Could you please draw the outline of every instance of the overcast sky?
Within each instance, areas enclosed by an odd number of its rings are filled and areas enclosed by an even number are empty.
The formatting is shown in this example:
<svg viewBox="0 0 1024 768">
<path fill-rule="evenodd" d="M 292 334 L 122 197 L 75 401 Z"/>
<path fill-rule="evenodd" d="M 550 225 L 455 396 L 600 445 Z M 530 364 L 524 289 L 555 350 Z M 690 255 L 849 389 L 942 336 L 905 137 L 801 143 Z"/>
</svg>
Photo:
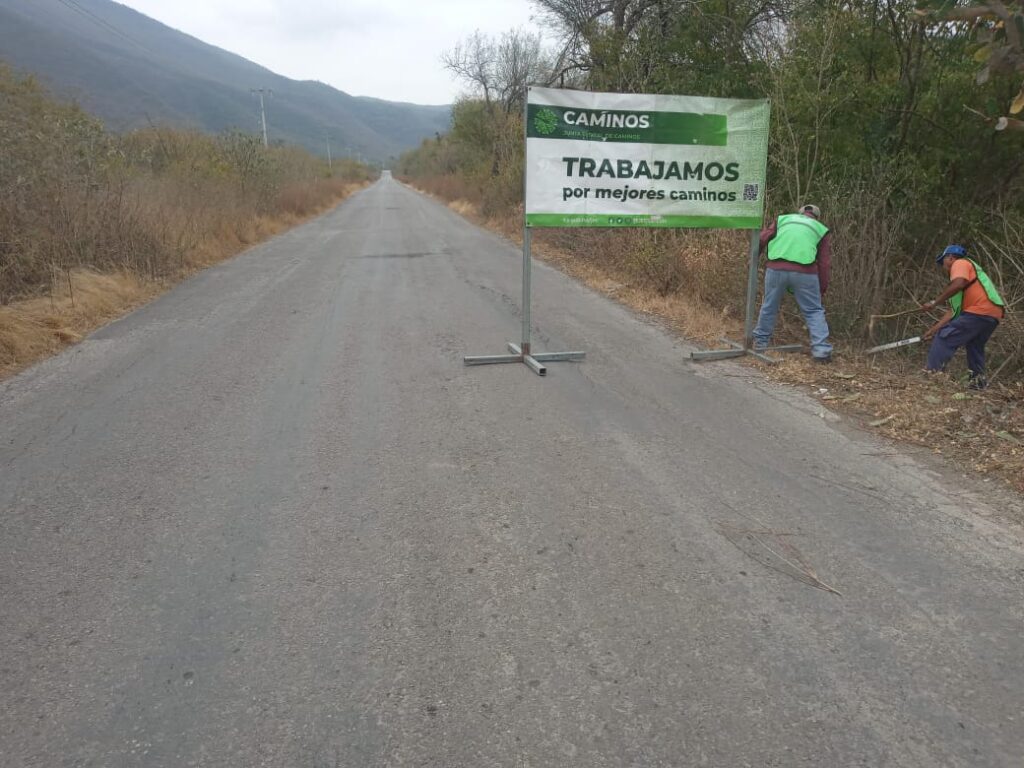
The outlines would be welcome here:
<svg viewBox="0 0 1024 768">
<path fill-rule="evenodd" d="M 439 63 L 440 54 L 477 29 L 496 34 L 514 27 L 531 27 L 532 8 L 529 0 L 173 0 L 118 0 L 124 4 L 188 34 L 242 56 L 290 78 L 320 80 L 349 93 L 424 104 L 450 103 L 461 90 Z"/>
</svg>

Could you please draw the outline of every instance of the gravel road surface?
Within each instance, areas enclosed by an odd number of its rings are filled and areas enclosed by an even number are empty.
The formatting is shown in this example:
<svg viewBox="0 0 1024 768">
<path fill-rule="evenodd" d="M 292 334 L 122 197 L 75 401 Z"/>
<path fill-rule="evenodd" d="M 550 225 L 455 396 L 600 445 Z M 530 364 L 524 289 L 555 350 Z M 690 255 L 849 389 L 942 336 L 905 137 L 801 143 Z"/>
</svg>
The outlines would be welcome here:
<svg viewBox="0 0 1024 768">
<path fill-rule="evenodd" d="M 0 766 L 45 768 L 146 766 L 231 768 L 673 766 L 1007 766 L 1024 766 L 1024 550 L 1019 529 L 1001 519 L 1010 501 L 960 488 L 932 464 L 846 427 L 806 396 L 765 382 L 733 363 L 692 364 L 685 343 L 540 263 L 534 270 L 535 349 L 585 349 L 585 363 L 552 363 L 545 379 L 518 365 L 463 367 L 462 354 L 498 354 L 518 335 L 520 257 L 516 247 L 469 224 L 441 205 L 386 177 L 334 211 L 194 278 L 147 306 L 0 387 Z"/>
</svg>

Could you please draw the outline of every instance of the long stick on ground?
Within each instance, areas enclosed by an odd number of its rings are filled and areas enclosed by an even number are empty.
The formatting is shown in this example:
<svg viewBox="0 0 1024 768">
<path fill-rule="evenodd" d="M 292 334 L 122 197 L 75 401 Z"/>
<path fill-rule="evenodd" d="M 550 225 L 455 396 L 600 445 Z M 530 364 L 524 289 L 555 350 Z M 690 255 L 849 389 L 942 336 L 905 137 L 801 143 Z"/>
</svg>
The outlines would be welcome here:
<svg viewBox="0 0 1024 768">
<path fill-rule="evenodd" d="M 868 330 L 869 338 L 873 333 L 874 325 L 877 320 L 891 319 L 916 313 L 921 310 L 916 308 L 890 314 L 871 315 L 869 318 Z"/>
<path fill-rule="evenodd" d="M 873 315 L 869 316 L 874 320 L 883 319 L 889 319 L 906 315 L 918 312 L 920 310 L 916 308 L 890 314 Z"/>
</svg>

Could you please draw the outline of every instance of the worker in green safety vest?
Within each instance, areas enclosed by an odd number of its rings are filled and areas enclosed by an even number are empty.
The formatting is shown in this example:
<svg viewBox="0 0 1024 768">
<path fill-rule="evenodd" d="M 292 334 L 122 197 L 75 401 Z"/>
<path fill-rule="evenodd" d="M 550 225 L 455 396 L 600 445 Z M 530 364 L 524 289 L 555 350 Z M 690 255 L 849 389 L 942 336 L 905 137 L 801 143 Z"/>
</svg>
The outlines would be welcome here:
<svg viewBox="0 0 1024 768">
<path fill-rule="evenodd" d="M 782 300 L 787 292 L 792 293 L 802 314 L 810 334 L 812 358 L 817 362 L 830 363 L 833 348 L 829 341 L 829 330 L 822 301 L 829 284 L 831 260 L 831 240 L 829 230 L 820 220 L 821 212 L 816 205 L 806 204 L 796 213 L 781 215 L 761 232 L 761 250 L 767 249 L 768 262 L 765 275 L 764 296 L 757 324 L 753 332 L 754 350 L 768 350 Z"/>
<path fill-rule="evenodd" d="M 934 372 L 943 370 L 958 348 L 965 347 L 970 375 L 970 388 L 983 389 L 987 384 L 985 377 L 985 345 L 1005 314 L 1005 303 L 990 278 L 978 264 L 967 256 L 967 251 L 962 245 L 950 244 L 935 259 L 951 279 L 945 289 L 933 300 L 921 305 L 921 311 L 929 311 L 948 299 L 950 308 L 922 337 L 933 340 L 927 357 L 927 370 Z"/>
</svg>

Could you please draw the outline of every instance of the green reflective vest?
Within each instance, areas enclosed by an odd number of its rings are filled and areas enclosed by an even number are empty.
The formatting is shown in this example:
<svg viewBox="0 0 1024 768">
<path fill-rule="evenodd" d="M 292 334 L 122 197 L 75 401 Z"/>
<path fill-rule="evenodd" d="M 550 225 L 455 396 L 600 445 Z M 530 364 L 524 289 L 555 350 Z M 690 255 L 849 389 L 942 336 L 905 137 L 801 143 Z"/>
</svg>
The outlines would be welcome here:
<svg viewBox="0 0 1024 768">
<path fill-rule="evenodd" d="M 769 260 L 784 260 L 808 266 L 816 261 L 818 244 L 829 232 L 827 227 L 812 217 L 801 214 L 789 214 L 778 217 L 777 234 L 768 244 L 767 252 Z"/>
<path fill-rule="evenodd" d="M 971 263 L 977 273 L 976 282 L 980 283 L 984 289 L 989 300 L 994 304 L 1002 309 L 1005 316 L 1005 305 L 994 284 L 989 277 L 979 265 L 971 259 L 967 259 Z M 961 314 L 964 294 L 964 291 L 961 291 L 950 298 L 949 302 L 952 309 L 954 318 Z"/>
</svg>

